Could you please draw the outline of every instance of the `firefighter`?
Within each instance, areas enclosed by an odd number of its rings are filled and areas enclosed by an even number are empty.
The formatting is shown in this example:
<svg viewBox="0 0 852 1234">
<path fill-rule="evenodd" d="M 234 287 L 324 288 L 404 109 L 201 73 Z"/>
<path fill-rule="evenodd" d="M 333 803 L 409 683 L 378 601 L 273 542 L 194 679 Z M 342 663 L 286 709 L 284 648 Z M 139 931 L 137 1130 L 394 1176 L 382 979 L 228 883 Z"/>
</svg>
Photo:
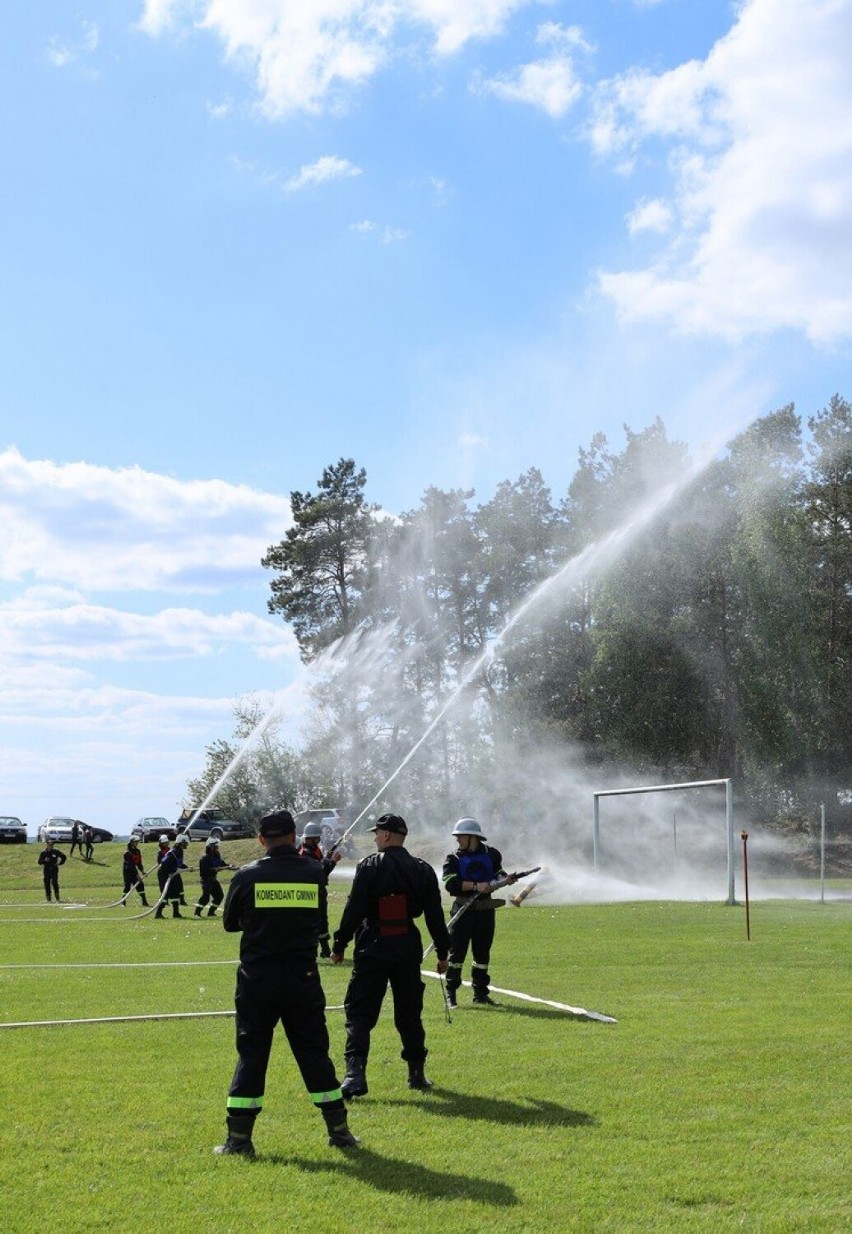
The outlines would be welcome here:
<svg viewBox="0 0 852 1234">
<path fill-rule="evenodd" d="M 394 1001 L 394 1022 L 403 1044 L 401 1056 L 408 1064 L 408 1088 L 423 1090 L 433 1087 L 423 1072 L 427 1053 L 422 1018 L 424 984 L 420 972 L 424 948 L 414 919 L 423 915 L 438 956 L 437 972 L 446 972 L 449 939 L 441 905 L 440 890 L 435 872 L 427 863 L 411 855 L 404 846 L 408 830 L 404 819 L 395 813 L 382 814 L 373 828 L 377 852 L 359 862 L 339 927 L 334 936 L 332 962 L 339 965 L 350 939 L 355 938 L 353 969 L 344 1002 L 347 1037 L 345 1052 L 347 1068 L 342 1088 L 346 1100 L 368 1093 L 366 1074 L 371 1032 L 376 1023 L 389 982 Z"/>
<path fill-rule="evenodd" d="M 275 1027 L 281 1022 L 308 1092 L 325 1119 L 330 1147 L 349 1148 L 359 1143 L 350 1131 L 341 1090 L 329 1052 L 329 1038 L 325 1015 L 326 1002 L 316 962 L 321 907 L 326 894 L 320 867 L 298 855 L 293 817 L 288 810 L 278 810 L 260 819 L 259 839 L 266 855 L 238 870 L 230 884 L 222 914 L 225 931 L 242 933 L 235 1000 L 237 1063 L 227 1099 L 227 1140 L 213 1151 L 254 1157 L 253 1126 L 264 1104 L 266 1074 Z"/>
<path fill-rule="evenodd" d="M 491 882 L 501 876 L 506 876 L 502 866 L 502 855 L 496 848 L 488 846 L 480 824 L 473 818 L 463 817 L 455 825 L 451 834 L 457 838 L 457 851 L 448 855 L 443 863 L 443 882 L 446 892 L 455 897 L 451 917 L 469 905 L 450 929 L 450 948 L 446 982 L 447 1002 L 450 1007 L 457 1006 L 457 992 L 462 983 L 462 968 L 470 945 L 472 952 L 472 970 L 473 1004 L 483 1006 L 497 1006 L 489 992 L 490 975 L 489 970 L 490 954 L 495 932 L 495 909 L 504 903 L 491 895 Z M 506 886 L 517 880 L 509 876 Z"/>
<path fill-rule="evenodd" d="M 126 907 L 127 898 L 134 885 L 141 898 L 142 904 L 146 907 L 150 907 L 147 900 L 143 878 L 145 873 L 142 867 L 142 856 L 136 839 L 131 836 L 123 857 L 123 877 L 124 881 L 123 896 L 123 902 Z"/>
<path fill-rule="evenodd" d="M 39 855 L 38 864 L 43 867 L 43 875 L 45 895 L 47 902 L 51 902 L 51 891 L 53 892 L 56 902 L 60 901 L 58 877 L 59 867 L 67 861 L 66 855 L 60 850 L 56 848 L 53 840 L 48 838 L 45 842 L 45 847 Z"/>
<path fill-rule="evenodd" d="M 237 868 L 225 862 L 219 851 L 219 840 L 212 837 L 206 841 L 205 852 L 199 862 L 199 872 L 201 880 L 202 894 L 194 909 L 194 916 L 201 917 L 204 907 L 209 904 L 207 916 L 213 918 L 224 897 L 224 893 L 218 878 L 218 870 L 223 869 L 233 870 Z"/>
<path fill-rule="evenodd" d="M 158 882 L 162 899 L 168 885 L 168 901 L 172 907 L 173 917 L 182 918 L 179 908 L 183 901 L 184 891 L 182 876 L 180 871 L 188 869 L 184 861 L 184 851 L 190 840 L 185 834 L 181 834 L 176 839 L 173 847 L 161 857 L 157 871 Z M 163 918 L 165 902 L 161 902 L 156 909 L 155 917 Z"/>
<path fill-rule="evenodd" d="M 302 835 L 298 852 L 302 856 L 308 856 L 319 863 L 327 886 L 329 876 L 343 855 L 338 848 L 327 859 L 324 855 L 319 841 L 322 833 L 322 824 L 318 822 L 310 822 L 306 825 Z M 332 955 L 329 943 L 330 937 L 326 902 L 325 916 L 320 924 L 320 933 L 319 938 L 320 952 L 321 958 L 328 958 Z"/>
</svg>

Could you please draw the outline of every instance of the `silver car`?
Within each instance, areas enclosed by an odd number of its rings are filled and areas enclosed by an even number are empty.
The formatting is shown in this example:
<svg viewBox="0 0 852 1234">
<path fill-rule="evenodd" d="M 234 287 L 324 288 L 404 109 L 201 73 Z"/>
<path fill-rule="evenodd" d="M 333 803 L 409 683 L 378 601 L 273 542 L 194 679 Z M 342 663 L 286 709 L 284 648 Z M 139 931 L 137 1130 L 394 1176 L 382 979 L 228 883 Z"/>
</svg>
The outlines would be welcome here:
<svg viewBox="0 0 852 1234">
<path fill-rule="evenodd" d="M 58 843 L 67 843 L 72 841 L 72 830 L 75 821 L 80 829 L 80 839 L 83 840 L 84 832 L 87 828 L 92 831 L 92 843 L 111 842 L 114 838 L 113 834 L 105 829 L 93 826 L 66 816 L 49 816 L 40 826 L 37 833 L 40 843 L 50 839 Z"/>
</svg>

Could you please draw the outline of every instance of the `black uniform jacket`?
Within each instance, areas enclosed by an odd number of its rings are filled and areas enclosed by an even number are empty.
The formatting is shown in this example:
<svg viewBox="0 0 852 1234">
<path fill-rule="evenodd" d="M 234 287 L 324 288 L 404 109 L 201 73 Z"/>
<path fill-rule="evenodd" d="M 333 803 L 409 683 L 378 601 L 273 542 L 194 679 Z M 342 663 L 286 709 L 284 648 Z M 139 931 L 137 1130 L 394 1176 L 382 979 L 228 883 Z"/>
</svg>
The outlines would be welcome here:
<svg viewBox="0 0 852 1234">
<path fill-rule="evenodd" d="M 273 967 L 279 960 L 300 957 L 315 960 L 318 943 L 320 919 L 325 910 L 327 893 L 321 868 L 313 859 L 299 855 L 293 845 L 280 845 L 272 849 L 262 858 L 241 868 L 231 880 L 223 911 L 223 926 L 227 932 L 242 932 L 240 955 L 242 967 L 248 971 Z"/>
<path fill-rule="evenodd" d="M 366 857 L 357 866 L 352 887 L 339 927 L 334 936 L 334 952 L 341 955 L 356 933 L 375 927 L 379 920 L 379 898 L 403 894 L 407 897 L 410 930 L 417 931 L 412 919 L 423 915 L 439 959 L 446 959 L 449 949 L 449 938 L 441 904 L 440 890 L 435 872 L 427 863 L 411 854 L 403 847 L 394 846 Z"/>
</svg>

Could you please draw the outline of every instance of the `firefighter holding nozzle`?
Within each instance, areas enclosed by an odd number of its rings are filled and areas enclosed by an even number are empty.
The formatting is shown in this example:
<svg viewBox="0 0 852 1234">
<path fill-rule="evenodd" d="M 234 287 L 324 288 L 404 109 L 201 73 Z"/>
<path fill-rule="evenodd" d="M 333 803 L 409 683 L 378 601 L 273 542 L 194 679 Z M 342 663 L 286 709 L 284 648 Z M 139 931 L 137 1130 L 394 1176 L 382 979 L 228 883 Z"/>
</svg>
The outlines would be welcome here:
<svg viewBox="0 0 852 1234">
<path fill-rule="evenodd" d="M 359 861 L 340 925 L 333 938 L 332 963 L 340 964 L 349 941 L 355 940 L 353 968 L 344 1002 L 347 1038 L 345 1047 L 346 1075 L 341 1087 L 346 1100 L 368 1093 L 366 1074 L 371 1032 L 377 1021 L 389 983 L 393 996 L 395 1025 L 402 1042 L 401 1058 L 408 1063 L 408 1088 L 425 1091 L 433 1086 L 423 1073 L 427 1053 L 422 1017 L 424 986 L 420 973 L 424 947 L 415 920 L 422 915 L 436 948 L 438 973 L 446 972 L 449 941 L 436 874 L 426 862 L 411 855 L 404 846 L 408 830 L 405 820 L 397 814 L 383 813 L 373 828 L 377 852 Z"/>
<path fill-rule="evenodd" d="M 450 924 L 450 948 L 446 982 L 447 1002 L 450 1007 L 457 1006 L 457 992 L 462 983 L 462 969 L 469 947 L 472 951 L 472 981 L 474 1006 L 497 1006 L 490 996 L 490 954 L 495 932 L 495 909 L 504 902 L 493 898 L 494 883 L 504 886 L 514 883 L 517 879 L 503 870 L 501 852 L 487 844 L 480 823 L 471 817 L 463 817 L 455 825 L 452 832 L 458 843 L 457 851 L 446 856 L 443 867 L 443 882 L 446 892 L 455 897 Z"/>
</svg>

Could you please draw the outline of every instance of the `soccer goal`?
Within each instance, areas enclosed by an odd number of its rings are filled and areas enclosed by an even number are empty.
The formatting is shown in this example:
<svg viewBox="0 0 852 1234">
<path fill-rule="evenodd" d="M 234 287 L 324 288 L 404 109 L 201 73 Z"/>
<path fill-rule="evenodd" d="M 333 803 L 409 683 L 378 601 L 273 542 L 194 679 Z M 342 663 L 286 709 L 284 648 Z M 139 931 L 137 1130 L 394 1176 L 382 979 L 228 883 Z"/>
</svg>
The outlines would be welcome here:
<svg viewBox="0 0 852 1234">
<path fill-rule="evenodd" d="M 716 786 L 725 786 L 725 802 L 728 892 L 727 902 L 730 906 L 736 903 L 735 894 L 733 808 L 732 780 L 728 779 L 715 779 L 711 780 L 672 784 L 601 790 L 594 792 L 593 839 L 593 860 L 595 873 L 600 873 L 600 799 L 606 797 L 690 790 Z"/>
</svg>

